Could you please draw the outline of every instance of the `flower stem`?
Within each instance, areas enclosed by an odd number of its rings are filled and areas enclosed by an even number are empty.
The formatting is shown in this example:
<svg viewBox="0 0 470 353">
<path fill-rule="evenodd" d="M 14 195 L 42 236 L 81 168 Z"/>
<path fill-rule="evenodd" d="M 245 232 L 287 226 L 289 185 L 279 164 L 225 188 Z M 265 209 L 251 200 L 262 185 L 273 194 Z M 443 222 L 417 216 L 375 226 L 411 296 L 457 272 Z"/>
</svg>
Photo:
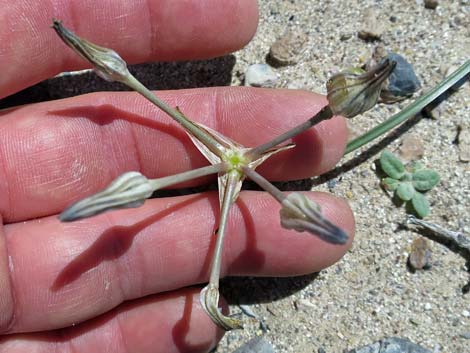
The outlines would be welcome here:
<svg viewBox="0 0 470 353">
<path fill-rule="evenodd" d="M 223 172 L 227 170 L 227 163 L 221 163 L 213 165 L 207 166 L 196 169 L 173 175 L 156 179 L 149 180 L 154 190 L 158 190 L 166 187 L 201 177 L 217 173 Z"/>
<path fill-rule="evenodd" d="M 274 147 L 283 142 L 292 138 L 324 120 L 330 119 L 333 115 L 332 111 L 328 105 L 326 105 L 317 113 L 312 117 L 306 121 L 300 124 L 288 131 L 263 144 L 256 147 L 252 149 L 248 152 L 248 156 L 254 159 L 261 155 L 268 150 Z"/>
<path fill-rule="evenodd" d="M 175 120 L 194 136 L 200 140 L 213 152 L 218 156 L 222 155 L 223 146 L 211 136 L 203 131 L 195 124 L 187 118 L 179 111 L 171 107 L 166 103 L 160 99 L 149 90 L 131 74 L 129 74 L 124 82 L 125 84 L 142 95 Z"/>
<path fill-rule="evenodd" d="M 216 233 L 217 237 L 215 248 L 213 256 L 213 260 L 211 270 L 209 283 L 218 287 L 220 277 L 221 263 L 222 257 L 223 243 L 226 233 L 226 228 L 229 210 L 234 201 L 234 197 L 236 189 L 236 186 L 238 182 L 240 177 L 238 171 L 231 171 L 228 176 L 227 184 L 224 196 L 221 207 L 221 211 L 219 225 L 218 229 Z"/>
<path fill-rule="evenodd" d="M 369 131 L 348 143 L 344 155 L 352 152 L 375 139 L 383 134 L 384 134 L 403 122 L 419 113 L 423 108 L 463 78 L 470 73 L 470 59 L 452 74 L 435 87 L 398 113 Z"/>
<path fill-rule="evenodd" d="M 275 199 L 281 203 L 286 199 L 286 195 L 280 190 L 276 187 L 270 182 L 257 172 L 251 168 L 247 167 L 243 167 L 242 171 L 246 176 L 257 184 L 266 191 L 272 195 Z"/>
</svg>

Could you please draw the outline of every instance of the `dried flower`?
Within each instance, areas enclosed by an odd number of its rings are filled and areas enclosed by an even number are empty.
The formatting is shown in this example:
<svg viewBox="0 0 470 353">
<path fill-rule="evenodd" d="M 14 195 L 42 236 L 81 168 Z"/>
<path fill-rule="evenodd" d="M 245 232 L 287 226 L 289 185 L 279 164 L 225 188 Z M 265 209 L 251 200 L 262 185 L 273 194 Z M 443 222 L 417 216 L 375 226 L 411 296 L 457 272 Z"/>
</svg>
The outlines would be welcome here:
<svg viewBox="0 0 470 353">
<path fill-rule="evenodd" d="M 360 69 L 350 69 L 335 75 L 328 80 L 327 85 L 327 97 L 330 107 L 334 114 L 341 115 L 348 118 L 351 118 L 368 110 L 376 104 L 380 94 L 382 84 L 394 69 L 396 64 L 394 61 L 386 60 L 381 63 L 367 72 Z"/>
</svg>

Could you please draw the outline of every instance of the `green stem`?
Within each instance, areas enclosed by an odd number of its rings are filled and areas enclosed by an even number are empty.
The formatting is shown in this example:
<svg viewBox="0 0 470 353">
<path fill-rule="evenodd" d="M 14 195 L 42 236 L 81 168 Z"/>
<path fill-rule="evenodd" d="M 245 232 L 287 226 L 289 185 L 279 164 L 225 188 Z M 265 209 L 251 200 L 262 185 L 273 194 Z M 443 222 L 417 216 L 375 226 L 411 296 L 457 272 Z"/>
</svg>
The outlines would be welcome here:
<svg viewBox="0 0 470 353">
<path fill-rule="evenodd" d="M 344 153 L 345 155 L 352 152 L 382 135 L 386 133 L 403 122 L 421 112 L 423 108 L 455 84 L 470 72 L 470 59 L 461 66 L 455 72 L 445 79 L 442 82 L 401 111 L 390 118 L 364 134 L 349 142 Z"/>
</svg>

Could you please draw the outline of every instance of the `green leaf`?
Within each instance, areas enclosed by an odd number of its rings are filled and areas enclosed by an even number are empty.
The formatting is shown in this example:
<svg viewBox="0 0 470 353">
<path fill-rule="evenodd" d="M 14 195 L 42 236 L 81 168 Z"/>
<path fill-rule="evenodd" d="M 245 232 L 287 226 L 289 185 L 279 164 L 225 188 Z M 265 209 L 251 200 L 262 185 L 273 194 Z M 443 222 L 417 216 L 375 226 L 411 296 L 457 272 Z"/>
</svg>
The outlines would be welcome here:
<svg viewBox="0 0 470 353">
<path fill-rule="evenodd" d="M 421 191 L 425 191 L 429 190 L 435 186 L 439 182 L 440 178 L 439 174 L 436 171 L 428 169 L 419 170 L 412 175 L 414 189 Z"/>
<path fill-rule="evenodd" d="M 398 180 L 388 177 L 383 179 L 382 180 L 382 184 L 387 190 L 394 191 L 396 190 L 400 182 Z"/>
<path fill-rule="evenodd" d="M 424 165 L 420 162 L 419 161 L 415 161 L 411 163 L 410 167 L 410 171 L 413 173 L 415 173 L 420 170 L 424 169 Z"/>
<path fill-rule="evenodd" d="M 415 192 L 415 193 L 412 199 L 411 198 L 411 203 L 418 216 L 421 218 L 423 218 L 429 214 L 430 210 L 430 206 L 428 201 L 423 194 L 419 192 Z"/>
<path fill-rule="evenodd" d="M 416 192 L 414 188 L 410 182 L 400 182 L 400 183 L 397 188 L 396 192 L 399 198 L 404 201 L 408 201 L 412 199 Z"/>
<path fill-rule="evenodd" d="M 399 179 L 403 176 L 405 172 L 405 168 L 402 162 L 390 152 L 384 149 L 380 157 L 380 164 L 383 171 L 390 177 L 395 179 Z"/>
</svg>

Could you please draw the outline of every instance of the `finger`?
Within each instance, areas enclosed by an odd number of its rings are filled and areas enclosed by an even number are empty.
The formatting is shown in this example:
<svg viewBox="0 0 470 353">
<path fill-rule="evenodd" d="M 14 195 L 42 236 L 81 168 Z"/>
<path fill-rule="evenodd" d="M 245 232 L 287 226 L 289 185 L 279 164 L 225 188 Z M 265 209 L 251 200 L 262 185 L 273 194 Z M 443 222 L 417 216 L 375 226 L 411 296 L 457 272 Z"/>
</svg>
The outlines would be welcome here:
<svg viewBox="0 0 470 353">
<path fill-rule="evenodd" d="M 167 116 L 138 95 L 126 93 L 99 93 L 62 100 L 20 107 L 6 112 L 0 119 L 0 195 L 10 195 L 0 198 L 0 210 L 6 223 L 59 213 L 70 204 L 103 188 L 119 175 L 130 170 L 139 171 L 149 178 L 161 177 L 203 166 L 208 163 L 192 144 L 182 129 Z M 312 116 L 326 104 L 324 97 L 310 93 L 297 91 L 232 88 L 185 90 L 174 92 L 162 92 L 158 95 L 173 106 L 179 106 L 187 116 L 215 129 L 243 144 L 253 146 L 267 141 Z M 301 179 L 324 172 L 332 167 L 342 156 L 346 142 L 347 132 L 343 118 L 333 118 L 295 138 L 296 148 L 283 152 L 260 167 L 259 171 L 269 178 L 277 180 Z"/>
<path fill-rule="evenodd" d="M 51 352 L 72 353 L 107 352 L 120 353 L 136 352 L 141 353 L 187 353 L 207 352 L 214 347 L 223 334 L 210 320 L 199 304 L 197 288 L 190 288 L 170 293 L 149 297 L 124 304 L 107 314 L 79 325 L 60 330 L 43 333 L 23 334 L 4 336 L 0 340 L 0 353 L 22 353 L 26 352 L 47 353 Z"/>
<path fill-rule="evenodd" d="M 64 24 L 79 35 L 93 42 L 114 49 L 130 63 L 160 60 L 177 60 L 214 57 L 231 52 L 244 46 L 255 33 L 258 17 L 256 1 L 252 0 L 149 0 L 129 1 L 125 0 L 87 1 L 20 1 L 0 0 L 0 41 L 2 45 L 0 52 L 0 66 L 2 70 L 0 77 L 0 98 L 47 78 L 62 71 L 85 68 L 87 64 L 63 44 L 50 27 L 53 17 L 62 20 Z"/>
<path fill-rule="evenodd" d="M 153 199 L 137 210 L 124 210 L 73 223 L 59 223 L 55 217 L 9 225 L 4 229 L 8 249 L 9 267 L 2 267 L 2 271 L 10 270 L 11 286 L 10 292 L 0 293 L 2 298 L 7 298 L 12 292 L 14 309 L 9 319 L 4 319 L 2 328 L 9 332 L 47 330 L 71 325 L 101 314 L 127 300 L 207 281 L 215 239 L 212 235 L 217 227 L 218 209 L 218 197 L 214 192 L 167 199 Z M 222 275 L 237 275 L 288 276 L 314 272 L 331 265 L 343 255 L 351 243 L 341 246 L 329 244 L 312 235 L 282 229 L 279 224 L 279 204 L 264 192 L 242 192 L 229 217 L 228 232 L 224 249 Z M 325 216 L 353 236 L 354 222 L 350 209 L 344 201 L 322 193 L 312 193 L 311 197 L 322 205 Z"/>
</svg>

